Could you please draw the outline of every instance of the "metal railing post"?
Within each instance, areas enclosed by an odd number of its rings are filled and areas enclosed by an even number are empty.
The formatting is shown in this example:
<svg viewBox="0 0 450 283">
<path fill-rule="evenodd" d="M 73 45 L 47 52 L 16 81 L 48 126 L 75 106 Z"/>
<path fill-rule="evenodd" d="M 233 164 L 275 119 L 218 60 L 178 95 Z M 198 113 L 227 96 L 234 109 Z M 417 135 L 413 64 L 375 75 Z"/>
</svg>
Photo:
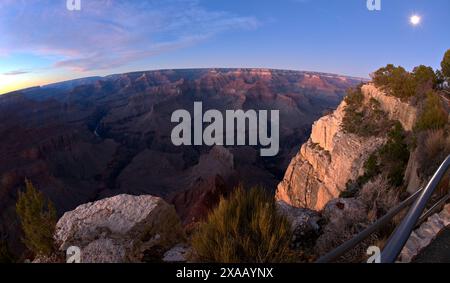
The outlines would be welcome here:
<svg viewBox="0 0 450 283">
<path fill-rule="evenodd" d="M 388 223 L 399 213 L 414 202 L 418 197 L 423 189 L 423 187 L 416 192 L 412 195 L 393 208 L 385 215 L 366 228 L 354 237 L 351 239 L 345 242 L 338 247 L 321 257 L 315 263 L 328 263 L 338 258 L 344 254 L 349 250 L 353 248 L 358 244 L 363 241 L 379 229 Z"/>
<path fill-rule="evenodd" d="M 408 213 L 389 239 L 381 254 L 381 263 L 394 263 L 410 236 L 418 221 L 425 209 L 427 203 L 433 194 L 436 188 L 447 171 L 450 165 L 450 156 L 448 156 L 433 176 L 426 186 L 419 197 L 412 206 Z"/>
</svg>

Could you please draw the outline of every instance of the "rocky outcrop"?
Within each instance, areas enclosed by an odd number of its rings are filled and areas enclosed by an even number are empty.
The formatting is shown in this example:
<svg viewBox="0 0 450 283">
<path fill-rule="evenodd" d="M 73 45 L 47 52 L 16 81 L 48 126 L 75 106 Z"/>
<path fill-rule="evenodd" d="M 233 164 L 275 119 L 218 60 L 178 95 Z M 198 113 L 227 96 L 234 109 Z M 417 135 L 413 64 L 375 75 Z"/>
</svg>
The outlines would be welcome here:
<svg viewBox="0 0 450 283">
<path fill-rule="evenodd" d="M 175 195 L 170 202 L 174 205 L 177 212 L 181 217 L 182 223 L 187 226 L 203 220 L 205 219 L 210 211 L 218 205 L 220 198 L 226 196 L 231 191 L 229 186 L 227 186 L 221 175 L 217 175 L 214 177 L 210 177 L 207 179 L 200 178 L 188 189 Z"/>
<path fill-rule="evenodd" d="M 411 262 L 423 249 L 429 245 L 444 228 L 450 225 L 450 204 L 447 204 L 441 212 L 433 215 L 429 217 L 427 221 L 422 224 L 419 228 L 412 232 L 412 233 L 406 244 L 400 254 L 398 261 L 405 263 Z"/>
<path fill-rule="evenodd" d="M 387 96 L 384 92 L 377 88 L 372 84 L 364 84 L 361 89 L 367 99 L 373 98 L 379 102 L 381 108 L 384 112 L 388 114 L 389 119 L 398 121 L 402 124 L 403 128 L 407 131 L 411 131 L 415 125 L 418 114 L 417 108 L 405 102 L 402 102 L 399 98 L 392 96 Z"/>
<path fill-rule="evenodd" d="M 362 166 L 368 157 L 370 153 L 380 146 L 384 142 L 384 138 L 374 138 L 368 139 L 345 133 L 341 130 L 341 125 L 346 104 L 344 101 L 333 113 L 322 118 L 313 124 L 311 138 L 302 146 L 300 151 L 293 159 L 290 164 L 282 181 L 278 186 L 276 196 L 277 200 L 282 200 L 294 206 L 320 210 L 324 207 L 327 202 L 337 197 L 345 188 L 346 183 L 350 180 L 356 179 L 361 173 Z"/>
<path fill-rule="evenodd" d="M 174 205 L 177 212 L 185 226 L 204 220 L 210 211 L 217 206 L 221 197 L 225 196 L 233 189 L 233 184 L 227 183 L 226 180 L 230 180 L 232 175 L 236 174 L 234 166 L 234 156 L 230 151 L 222 146 L 215 146 L 206 154 L 200 156 L 198 164 L 192 167 L 186 176 L 187 181 L 184 190 L 177 193 L 168 198 L 170 203 Z"/>
<path fill-rule="evenodd" d="M 292 160 L 281 183 L 277 186 L 276 198 L 294 206 L 320 210 L 331 200 L 338 197 L 346 188 L 347 183 L 356 179 L 364 173 L 363 165 L 372 152 L 379 148 L 386 140 L 385 136 L 362 137 L 345 132 L 340 128 L 345 114 L 346 103 L 344 100 L 334 112 L 316 121 L 313 125 L 310 139 L 301 147 L 300 151 Z M 416 108 L 395 98 L 385 94 L 371 84 L 365 84 L 361 89 L 364 99 L 364 103 L 368 104 L 373 99 L 377 100 L 381 109 L 393 120 L 399 120 L 406 130 L 412 130 L 417 116 Z"/>
<path fill-rule="evenodd" d="M 183 234 L 179 220 L 173 207 L 158 197 L 148 196 L 119 195 L 114 197 L 82 205 L 71 211 L 64 214 L 57 223 L 55 240 L 60 251 L 65 251 L 72 246 L 80 247 L 81 253 L 81 262 L 86 263 L 108 263 L 131 262 L 142 262 L 146 255 L 160 253 L 161 258 L 165 252 L 178 243 L 183 240 Z"/>
</svg>

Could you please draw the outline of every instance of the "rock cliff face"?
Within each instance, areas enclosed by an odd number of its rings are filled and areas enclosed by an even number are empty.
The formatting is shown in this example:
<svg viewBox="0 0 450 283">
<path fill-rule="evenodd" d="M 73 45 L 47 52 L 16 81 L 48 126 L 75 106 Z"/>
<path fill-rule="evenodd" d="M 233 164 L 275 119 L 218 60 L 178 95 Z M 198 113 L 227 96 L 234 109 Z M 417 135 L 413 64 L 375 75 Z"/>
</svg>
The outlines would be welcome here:
<svg viewBox="0 0 450 283">
<path fill-rule="evenodd" d="M 367 84 L 362 87 L 362 91 L 367 99 L 372 98 L 376 100 L 380 103 L 381 109 L 389 115 L 389 119 L 398 121 L 402 124 L 403 128 L 407 131 L 411 131 L 415 125 L 418 114 L 417 108 L 407 103 L 403 102 L 398 98 L 392 96 L 388 96 L 382 91 L 381 91 L 372 84 Z"/>
<path fill-rule="evenodd" d="M 339 196 L 341 192 L 345 190 L 347 182 L 355 179 L 364 173 L 363 166 L 369 155 L 383 144 L 386 140 L 384 136 L 372 137 L 362 137 L 344 132 L 341 128 L 347 102 L 343 101 L 334 112 L 320 119 L 313 124 L 312 132 L 309 139 L 301 148 L 299 152 L 292 160 L 283 179 L 277 187 L 276 198 L 296 207 L 303 207 L 318 210 L 323 209 L 327 202 Z M 388 96 L 371 84 L 366 84 L 361 88 L 365 103 L 372 99 L 378 100 L 381 109 L 393 120 L 398 120 L 407 131 L 412 129 L 417 116 L 417 109 L 393 97 Z"/>
<path fill-rule="evenodd" d="M 57 223 L 55 240 L 60 250 L 64 252 L 71 246 L 79 247 L 81 251 L 81 262 L 86 263 L 109 263 L 132 262 L 143 262 L 147 254 L 161 253 L 160 256 L 184 239 L 180 222 L 174 208 L 160 198 L 152 196 L 141 196 L 119 195 L 114 197 L 82 205 L 71 211 L 64 214 Z"/>
</svg>

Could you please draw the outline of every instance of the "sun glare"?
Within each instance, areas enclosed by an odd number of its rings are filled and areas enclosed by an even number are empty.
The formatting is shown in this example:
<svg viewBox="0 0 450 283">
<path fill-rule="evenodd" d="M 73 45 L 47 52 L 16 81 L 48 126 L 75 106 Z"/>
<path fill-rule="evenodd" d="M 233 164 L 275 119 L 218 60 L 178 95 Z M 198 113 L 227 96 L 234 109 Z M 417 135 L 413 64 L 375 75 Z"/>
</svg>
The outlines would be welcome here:
<svg viewBox="0 0 450 283">
<path fill-rule="evenodd" d="M 410 18 L 410 23 L 414 26 L 415 26 L 419 25 L 421 21 L 421 17 L 418 15 L 412 15 Z"/>
</svg>

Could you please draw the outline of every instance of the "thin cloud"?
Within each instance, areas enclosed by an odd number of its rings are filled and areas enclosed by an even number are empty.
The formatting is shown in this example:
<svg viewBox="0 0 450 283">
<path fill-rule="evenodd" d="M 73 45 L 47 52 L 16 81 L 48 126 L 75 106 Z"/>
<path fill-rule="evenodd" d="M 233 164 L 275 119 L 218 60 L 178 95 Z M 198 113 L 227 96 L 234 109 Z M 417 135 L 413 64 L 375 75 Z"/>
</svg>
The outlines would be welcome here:
<svg viewBox="0 0 450 283">
<path fill-rule="evenodd" d="M 29 0 L 25 1 L 4 1 L 0 13 L 0 32 L 4 41 L 0 40 L 0 49 L 9 52 L 28 52 L 43 56 L 54 56 L 58 58 L 53 67 L 62 67 L 80 71 L 89 71 L 119 67 L 134 62 L 177 49 L 188 47 L 227 31 L 240 30 L 252 30 L 259 27 L 260 23 L 256 18 L 249 16 L 241 16 L 222 11 L 213 11 L 203 8 L 197 0 L 175 0 L 161 1 L 139 0 L 128 1 L 122 0 L 98 0 L 82 1 L 82 11 L 67 11 L 64 0 Z"/>
<path fill-rule="evenodd" d="M 30 73 L 29 71 L 21 70 L 13 70 L 15 71 L 11 71 L 4 73 L 3 74 L 3 75 L 8 76 L 13 76 L 26 74 Z"/>
</svg>

